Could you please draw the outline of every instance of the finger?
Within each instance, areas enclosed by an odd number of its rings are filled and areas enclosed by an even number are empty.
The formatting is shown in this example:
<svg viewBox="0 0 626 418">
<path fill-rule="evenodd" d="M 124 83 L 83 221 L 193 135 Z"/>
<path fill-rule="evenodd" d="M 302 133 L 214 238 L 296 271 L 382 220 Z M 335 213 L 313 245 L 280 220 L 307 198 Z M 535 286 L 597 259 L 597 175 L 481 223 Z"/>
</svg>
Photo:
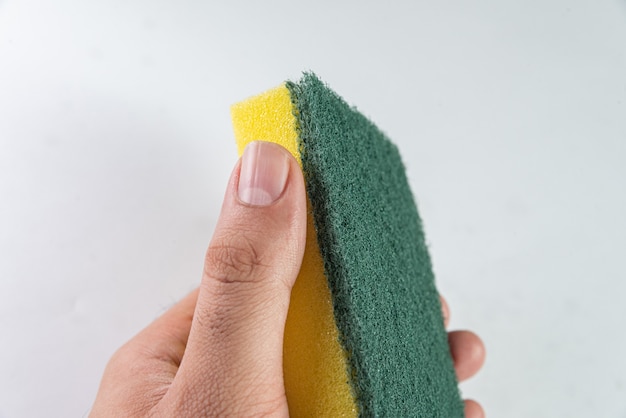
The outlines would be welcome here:
<svg viewBox="0 0 626 418">
<path fill-rule="evenodd" d="M 198 293 L 197 289 L 169 309 L 151 324 L 116 351 L 107 365 L 100 386 L 91 416 L 107 416 L 99 409 L 103 407 L 125 412 L 125 416 L 140 416 L 151 409 L 163 396 L 174 378 L 185 349 Z M 131 399 L 134 393 L 137 399 Z"/>
<path fill-rule="evenodd" d="M 204 274 L 186 352 L 171 391 L 176 399 L 209 399 L 204 403 L 194 406 L 193 415 L 246 415 L 252 412 L 259 416 L 264 411 L 276 412 L 281 408 L 287 413 L 282 374 L 282 350 L 284 329 L 291 290 L 299 270 L 304 250 L 306 229 L 306 201 L 303 176 L 297 162 L 283 147 L 265 142 L 253 142 L 247 147 L 230 180 L 218 224 L 206 255 Z"/>
<path fill-rule="evenodd" d="M 449 325 L 450 319 L 450 312 L 449 307 L 446 300 L 440 294 L 440 299 L 442 310 L 443 317 L 444 321 L 444 326 L 446 329 Z"/>
<path fill-rule="evenodd" d="M 483 365 L 485 358 L 485 348 L 483 343 L 477 335 L 469 331 L 456 331 L 448 333 L 448 337 L 451 353 L 454 361 L 455 371 L 460 382 L 471 377 L 477 373 Z"/>
<path fill-rule="evenodd" d="M 180 364 L 187 344 L 196 303 L 198 297 L 199 289 L 196 289 L 185 297 L 169 309 L 141 332 L 132 340 L 129 343 L 132 349 L 145 358 L 153 358 L 168 362 L 177 368 Z"/>
<path fill-rule="evenodd" d="M 472 400 L 465 400 L 465 418 L 485 418 L 485 414 L 483 409 L 480 404 Z"/>
</svg>

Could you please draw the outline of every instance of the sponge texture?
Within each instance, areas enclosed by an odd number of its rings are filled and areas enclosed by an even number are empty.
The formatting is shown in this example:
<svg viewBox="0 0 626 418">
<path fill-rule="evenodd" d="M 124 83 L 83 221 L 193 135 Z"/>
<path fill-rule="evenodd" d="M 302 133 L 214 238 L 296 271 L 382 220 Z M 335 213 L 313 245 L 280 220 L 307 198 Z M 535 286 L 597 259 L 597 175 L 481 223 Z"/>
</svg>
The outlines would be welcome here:
<svg viewBox="0 0 626 418">
<path fill-rule="evenodd" d="M 267 94 L 232 107 L 236 136 L 241 151 L 250 140 L 268 140 L 288 145 L 303 167 L 311 210 L 304 263 L 292 294 L 285 339 L 285 383 L 291 416 L 364 416 L 461 418 L 463 411 L 443 323 L 441 309 L 421 224 L 397 148 L 368 120 L 347 104 L 312 74 L 305 74 L 298 83 L 289 82 Z M 283 127 L 278 131 L 249 128 L 268 124 Z M 291 106 L 287 106 L 285 97 L 289 98 Z"/>
<path fill-rule="evenodd" d="M 297 109 L 301 156 L 326 274 L 333 299 L 335 318 L 354 376 L 353 383 L 359 409 L 363 416 L 463 417 L 463 411 L 443 323 L 440 303 L 420 220 L 397 148 L 366 118 L 347 104 L 313 75 L 307 73 L 299 84 L 287 83 Z"/>
</svg>

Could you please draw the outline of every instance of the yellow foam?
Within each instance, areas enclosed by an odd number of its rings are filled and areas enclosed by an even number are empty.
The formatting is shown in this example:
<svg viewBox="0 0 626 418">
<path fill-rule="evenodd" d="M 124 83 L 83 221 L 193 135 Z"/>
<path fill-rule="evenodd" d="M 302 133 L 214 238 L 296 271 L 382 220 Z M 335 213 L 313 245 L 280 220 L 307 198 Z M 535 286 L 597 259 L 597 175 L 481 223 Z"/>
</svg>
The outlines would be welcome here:
<svg viewBox="0 0 626 418">
<path fill-rule="evenodd" d="M 283 85 L 236 104 L 231 107 L 234 135 L 240 156 L 249 142 L 260 140 L 277 143 L 289 150 L 301 166 L 301 160 L 298 145 L 297 122 L 292 113 L 293 108 L 289 91 L 286 86 Z"/>
<path fill-rule="evenodd" d="M 335 323 L 330 292 L 324 272 L 323 262 L 319 249 L 309 203 L 305 253 L 301 269 L 291 294 L 291 301 L 285 330 L 284 351 L 284 370 L 285 388 L 291 417 L 357 417 L 357 408 L 349 379 L 346 353 L 340 343 L 338 330 Z M 289 91 L 286 86 L 282 85 L 265 93 L 234 105 L 231 110 L 238 151 L 240 156 L 248 142 L 260 140 L 278 143 L 291 152 L 301 165 L 298 143 L 297 124 Z"/>
</svg>

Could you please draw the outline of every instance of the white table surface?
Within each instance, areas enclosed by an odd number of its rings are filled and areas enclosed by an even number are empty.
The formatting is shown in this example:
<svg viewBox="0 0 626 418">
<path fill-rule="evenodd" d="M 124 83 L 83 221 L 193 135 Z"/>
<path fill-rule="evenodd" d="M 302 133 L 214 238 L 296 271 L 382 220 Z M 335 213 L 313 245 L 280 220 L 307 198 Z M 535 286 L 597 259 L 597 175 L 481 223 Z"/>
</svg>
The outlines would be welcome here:
<svg viewBox="0 0 626 418">
<path fill-rule="evenodd" d="M 453 313 L 452 328 L 471 328 L 483 336 L 490 354 L 483 372 L 461 387 L 465 395 L 482 401 L 489 417 L 626 417 L 626 185 L 626 2 L 622 0 L 513 0 L 367 2 L 316 1 L 299 2 L 0 0 L 0 418 L 86 416 L 107 360 L 115 349 L 199 282 L 203 254 L 215 223 L 226 180 L 236 159 L 228 105 L 312 69 L 349 101 L 369 116 L 400 146 L 424 222 L 441 291 L 448 297 Z"/>
</svg>

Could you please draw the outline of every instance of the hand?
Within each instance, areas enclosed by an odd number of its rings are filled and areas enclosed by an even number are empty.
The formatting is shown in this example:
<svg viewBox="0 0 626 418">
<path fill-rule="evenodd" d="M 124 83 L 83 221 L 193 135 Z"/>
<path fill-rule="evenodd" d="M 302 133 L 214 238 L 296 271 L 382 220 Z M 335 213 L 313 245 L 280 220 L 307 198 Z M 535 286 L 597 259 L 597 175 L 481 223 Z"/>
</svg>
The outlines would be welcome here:
<svg viewBox="0 0 626 418">
<path fill-rule="evenodd" d="M 279 145 L 256 141 L 249 145 L 231 175 L 217 227 L 206 254 L 203 277 L 199 288 L 187 296 L 118 350 L 107 366 L 90 416 L 289 416 L 283 381 L 282 362 L 283 335 L 291 289 L 299 271 L 305 244 L 307 207 L 303 177 L 295 159 Z M 463 380 L 476 373 L 484 360 L 484 349 L 478 337 L 466 331 L 448 334 L 458 378 Z M 473 401 L 466 401 L 466 418 L 479 418 L 483 416 L 481 407 Z M 449 316 L 447 306 L 444 301 L 444 318 Z"/>
</svg>

